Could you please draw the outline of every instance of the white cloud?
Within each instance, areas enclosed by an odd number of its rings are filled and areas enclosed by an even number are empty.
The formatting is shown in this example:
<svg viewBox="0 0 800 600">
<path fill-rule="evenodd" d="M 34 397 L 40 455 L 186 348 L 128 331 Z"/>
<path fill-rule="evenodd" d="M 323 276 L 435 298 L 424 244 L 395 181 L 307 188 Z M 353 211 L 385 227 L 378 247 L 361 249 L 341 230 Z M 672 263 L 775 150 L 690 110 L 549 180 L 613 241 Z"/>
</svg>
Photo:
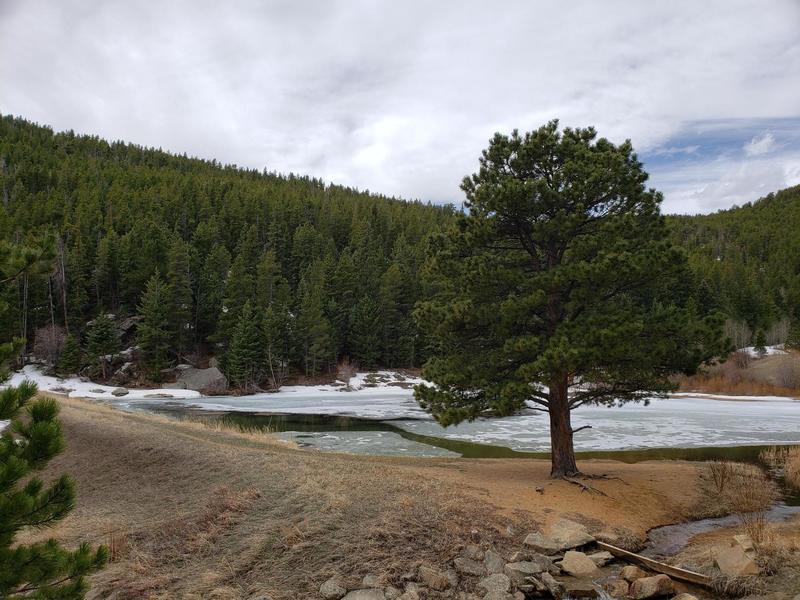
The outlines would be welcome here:
<svg viewBox="0 0 800 600">
<path fill-rule="evenodd" d="M 569 126 L 595 125 L 600 134 L 618 142 L 630 137 L 639 152 L 660 148 L 687 122 L 708 119 L 796 117 L 800 92 L 800 4 L 795 0 L 774 0 L 768 9 L 747 0 L 681 1 L 649 4 L 633 0 L 508 2 L 501 7 L 482 1 L 309 0 L 304 2 L 242 0 L 233 5 L 205 0 L 168 0 L 156 3 L 115 0 L 0 0 L 0 111 L 67 128 L 258 168 L 303 173 L 388 194 L 441 201 L 461 201 L 460 179 L 477 168 L 477 157 L 495 130 L 533 129 L 554 116 Z"/>
<path fill-rule="evenodd" d="M 747 156 L 760 156 L 768 153 L 775 149 L 776 145 L 776 140 L 774 136 L 771 132 L 766 132 L 758 136 L 753 137 L 749 142 L 744 145 L 743 150 Z"/>
</svg>

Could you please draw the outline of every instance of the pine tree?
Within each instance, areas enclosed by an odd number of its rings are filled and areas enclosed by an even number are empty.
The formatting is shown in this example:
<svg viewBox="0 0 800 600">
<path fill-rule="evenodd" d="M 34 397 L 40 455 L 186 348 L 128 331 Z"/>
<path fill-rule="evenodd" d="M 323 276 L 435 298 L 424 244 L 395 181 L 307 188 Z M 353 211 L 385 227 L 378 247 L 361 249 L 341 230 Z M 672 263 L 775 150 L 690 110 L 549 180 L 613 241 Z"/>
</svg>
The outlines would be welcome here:
<svg viewBox="0 0 800 600">
<path fill-rule="evenodd" d="M 268 307 L 264 312 L 262 323 L 264 356 L 266 368 L 266 374 L 270 383 L 270 388 L 274 391 L 278 391 L 288 375 L 293 348 L 292 341 L 291 317 L 285 306 L 277 303 Z"/>
<path fill-rule="evenodd" d="M 255 388 L 262 379 L 264 366 L 263 343 L 261 335 L 261 325 L 250 304 L 247 300 L 240 314 L 238 322 L 231 337 L 230 346 L 225 361 L 226 375 L 231 383 L 246 391 Z"/>
<path fill-rule="evenodd" d="M 320 273 L 322 264 L 318 263 L 316 267 L 312 265 L 304 276 L 299 288 L 301 296 L 297 319 L 297 349 L 302 367 L 307 376 L 314 376 L 330 366 L 335 359 L 334 336 L 333 328 L 325 315 L 323 301 L 324 281 Z"/>
<path fill-rule="evenodd" d="M 73 334 L 68 334 L 65 343 L 58 361 L 57 368 L 58 375 L 66 376 L 74 375 L 79 373 L 83 363 L 82 351 L 77 339 Z"/>
<path fill-rule="evenodd" d="M 800 319 L 796 319 L 791 323 L 788 336 L 785 345 L 786 347 L 791 349 L 800 350 Z"/>
<path fill-rule="evenodd" d="M 357 364 L 364 369 L 370 370 L 377 367 L 381 354 L 381 346 L 382 318 L 380 306 L 372 296 L 364 296 L 352 309 L 351 323 L 352 323 L 351 335 L 352 355 Z"/>
<path fill-rule="evenodd" d="M 169 328 L 173 334 L 171 346 L 180 355 L 189 351 L 194 343 L 194 330 L 192 284 L 192 278 L 190 270 L 190 246 L 178 237 L 171 246 L 168 255 L 166 294 L 164 299 L 168 307 Z"/>
<path fill-rule="evenodd" d="M 720 355 L 726 348 L 721 339 L 721 318 L 694 314 L 680 285 L 689 275 L 684 257 L 671 246 L 659 209 L 661 195 L 644 187 L 647 176 L 628 141 L 618 146 L 597 137 L 593 128 L 558 131 L 557 122 L 553 122 L 529 134 L 495 135 L 480 159 L 480 171 L 463 182 L 469 213 L 460 217 L 456 226 L 434 240 L 427 270 L 436 294 L 417 310 L 420 323 L 436 341 L 436 355 L 426 363 L 422 375 L 435 385 L 420 385 L 414 390 L 418 401 L 444 425 L 481 417 L 510 415 L 530 405 L 550 415 L 552 477 L 576 475 L 571 410 L 585 404 L 615 405 L 663 394 L 671 389 L 670 374 L 693 371 L 707 358 Z"/>
<path fill-rule="evenodd" d="M 221 244 L 213 248 L 203 263 L 197 285 L 196 325 L 198 333 L 198 337 L 202 340 L 212 337 L 216 329 L 218 319 L 221 314 L 225 292 L 225 283 L 230 267 L 231 259 L 230 254 Z"/>
<path fill-rule="evenodd" d="M 756 334 L 754 350 L 759 357 L 765 356 L 767 351 L 766 346 L 767 343 L 766 336 L 763 330 L 758 330 L 757 334 Z"/>
<path fill-rule="evenodd" d="M 99 366 L 102 378 L 107 380 L 108 372 L 108 366 L 114 356 L 119 350 L 119 336 L 114 322 L 105 314 L 101 314 L 90 323 L 87 332 L 87 352 L 92 362 Z"/>
<path fill-rule="evenodd" d="M 171 349 L 175 347 L 172 327 L 174 323 L 171 312 L 173 307 L 169 301 L 172 299 L 169 288 L 156 273 L 148 282 L 138 307 L 138 313 L 141 319 L 137 329 L 137 340 L 142 358 L 142 363 L 151 378 L 156 381 L 161 380 L 161 371 L 169 366 Z"/>
</svg>

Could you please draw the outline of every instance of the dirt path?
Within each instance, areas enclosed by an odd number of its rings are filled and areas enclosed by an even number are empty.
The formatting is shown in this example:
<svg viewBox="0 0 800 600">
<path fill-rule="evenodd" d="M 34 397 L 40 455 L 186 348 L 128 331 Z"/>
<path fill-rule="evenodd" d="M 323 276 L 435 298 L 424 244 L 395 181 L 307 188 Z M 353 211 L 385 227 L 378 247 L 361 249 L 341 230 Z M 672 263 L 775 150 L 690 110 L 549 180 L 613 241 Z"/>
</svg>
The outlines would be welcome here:
<svg viewBox="0 0 800 600">
<path fill-rule="evenodd" d="M 369 571 L 395 579 L 421 561 L 444 564 L 471 539 L 502 548 L 517 547 L 526 532 L 562 514 L 580 520 L 595 530 L 625 528 L 626 534 L 641 535 L 650 527 L 678 520 L 693 502 L 697 471 L 690 463 L 651 462 L 632 465 L 610 461 L 588 461 L 581 465 L 586 472 L 622 478 L 591 482 L 608 496 L 590 494 L 567 482 L 549 480 L 546 461 L 516 459 L 490 460 L 385 458 L 329 454 L 297 450 L 260 435 L 208 429 L 199 424 L 175 422 L 156 416 L 126 413 L 86 401 L 60 398 L 68 450 L 51 463 L 45 478 L 67 471 L 77 480 L 79 504 L 73 513 L 53 530 L 37 533 L 37 538 L 53 536 L 74 544 L 84 540 L 112 545 L 114 560 L 108 568 L 93 578 L 91 598 L 250 598 L 265 593 L 276 599 L 317 598 L 316 588 L 329 576 L 338 573 L 354 583 Z"/>
</svg>

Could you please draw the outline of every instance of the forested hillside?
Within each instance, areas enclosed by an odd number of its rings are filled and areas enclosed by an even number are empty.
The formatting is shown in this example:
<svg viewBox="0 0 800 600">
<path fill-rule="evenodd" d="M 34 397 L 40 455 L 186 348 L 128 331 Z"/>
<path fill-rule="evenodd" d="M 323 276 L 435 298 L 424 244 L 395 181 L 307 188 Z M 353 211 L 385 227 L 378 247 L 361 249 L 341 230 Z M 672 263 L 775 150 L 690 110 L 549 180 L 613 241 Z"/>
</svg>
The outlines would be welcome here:
<svg viewBox="0 0 800 600">
<path fill-rule="evenodd" d="M 73 133 L 59 133 L 8 115 L 0 118 L 0 178 L 3 208 L 0 212 L 0 236 L 15 243 L 51 247 L 54 267 L 51 276 L 21 277 L 6 299 L 12 307 L 2 325 L 6 337 L 24 335 L 30 348 L 53 358 L 68 373 L 89 365 L 105 371 L 104 357 L 123 350 L 124 317 L 136 324 L 135 342 L 143 373 L 154 380 L 170 364 L 215 354 L 233 384 L 245 388 L 267 380 L 277 386 L 289 371 L 315 376 L 346 357 L 362 367 L 419 365 L 425 358 L 425 347 L 410 314 L 421 293 L 418 273 L 427 234 L 452 219 L 453 209 L 387 198 L 306 178 L 260 172 Z"/>
<path fill-rule="evenodd" d="M 791 327 L 796 327 L 800 317 L 800 185 L 767 195 L 758 201 L 708 215 L 668 217 L 677 243 L 685 248 L 689 257 L 701 301 L 721 310 L 729 317 L 728 332 L 738 347 L 752 344 L 761 332 L 766 343 L 779 343 L 785 341 Z"/>
</svg>

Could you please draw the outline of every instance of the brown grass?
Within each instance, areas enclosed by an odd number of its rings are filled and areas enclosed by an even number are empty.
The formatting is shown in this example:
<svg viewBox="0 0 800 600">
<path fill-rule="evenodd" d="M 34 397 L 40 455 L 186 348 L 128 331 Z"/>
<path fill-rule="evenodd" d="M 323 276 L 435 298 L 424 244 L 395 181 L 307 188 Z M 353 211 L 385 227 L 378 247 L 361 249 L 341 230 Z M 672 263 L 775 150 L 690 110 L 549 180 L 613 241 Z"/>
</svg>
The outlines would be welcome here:
<svg viewBox="0 0 800 600">
<path fill-rule="evenodd" d="M 680 463 L 646 463 L 631 465 L 609 461 L 589 461 L 581 465 L 586 472 L 624 478 L 596 481 L 607 497 L 590 496 L 566 482 L 549 480 L 547 461 L 384 458 L 328 454 L 293 449 L 263 433 L 231 431 L 218 424 L 174 420 L 144 414 L 124 412 L 80 400 L 60 399 L 68 451 L 54 459 L 44 474 L 46 479 L 66 471 L 75 477 L 78 491 L 77 509 L 53 530 L 30 532 L 19 541 L 31 541 L 53 536 L 72 546 L 84 541 L 109 544 L 113 560 L 106 569 L 92 577 L 90 598 L 247 598 L 264 593 L 277 600 L 317 598 L 320 583 L 335 574 L 354 586 L 368 571 L 398 585 L 400 576 L 424 562 L 443 567 L 466 543 L 490 544 L 509 556 L 528 531 L 568 513 L 601 520 L 610 529 L 623 526 L 640 535 L 651 527 L 678 520 L 692 500 L 696 467 Z"/>
<path fill-rule="evenodd" d="M 771 468 L 782 471 L 786 482 L 796 489 L 800 489 L 800 446 L 792 447 L 771 447 L 761 452 L 759 456 L 761 460 Z"/>
</svg>

